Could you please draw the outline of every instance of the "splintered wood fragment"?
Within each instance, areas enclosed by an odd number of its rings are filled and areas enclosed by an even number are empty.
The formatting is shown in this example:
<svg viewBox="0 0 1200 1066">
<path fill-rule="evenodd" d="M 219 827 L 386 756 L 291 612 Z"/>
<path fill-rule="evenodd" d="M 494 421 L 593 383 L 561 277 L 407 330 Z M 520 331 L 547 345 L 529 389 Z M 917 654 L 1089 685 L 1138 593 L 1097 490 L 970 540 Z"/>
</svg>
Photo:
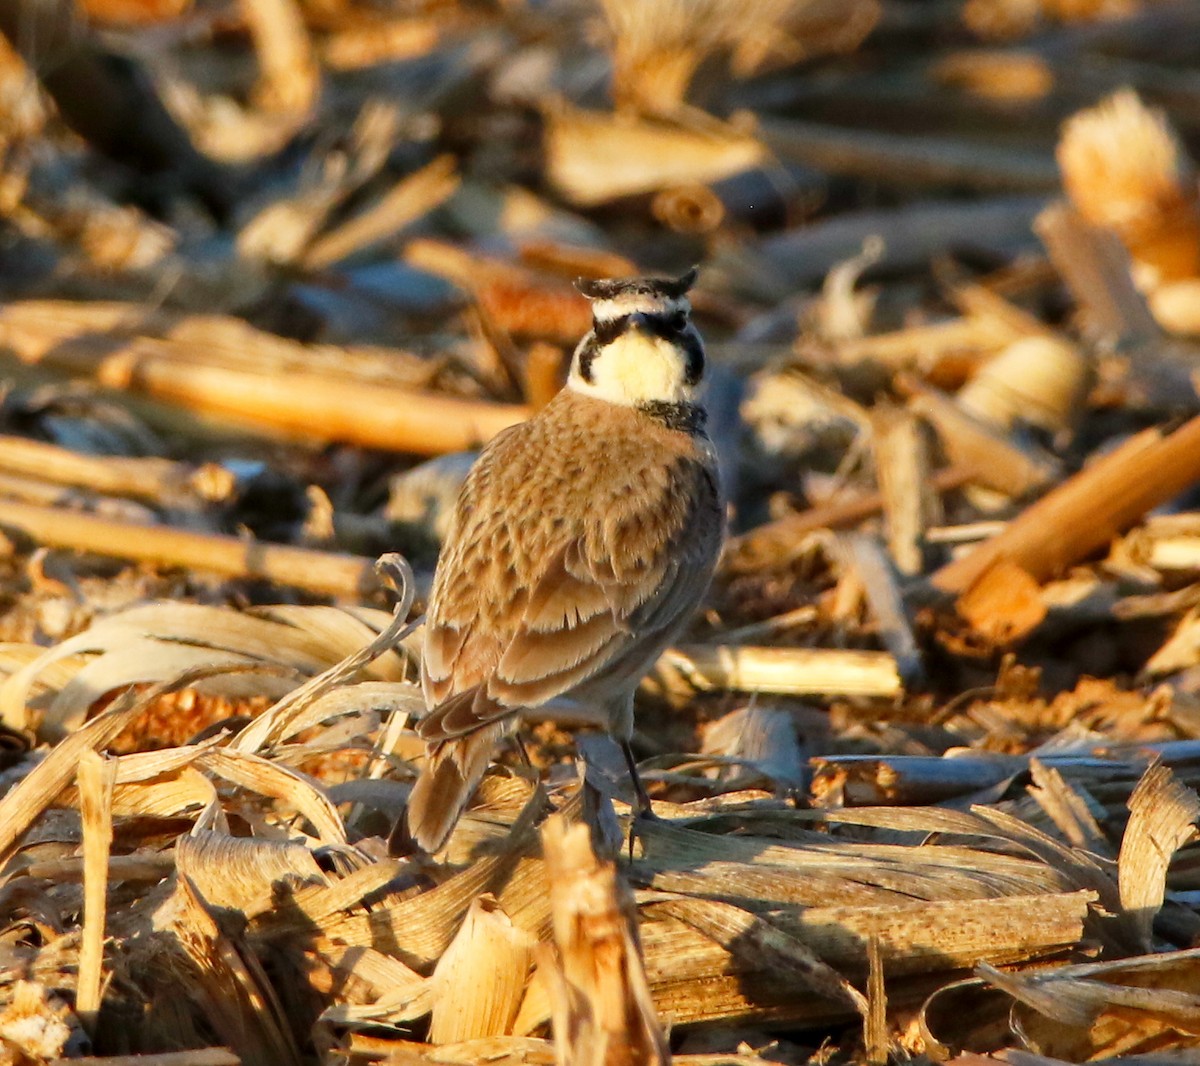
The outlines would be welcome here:
<svg viewBox="0 0 1200 1066">
<path fill-rule="evenodd" d="M 882 493 L 873 493 L 845 503 L 832 503 L 774 520 L 727 541 L 721 564 L 724 572 L 733 575 L 752 572 L 768 567 L 786 565 L 794 556 L 795 550 L 805 535 L 819 529 L 837 529 L 853 526 L 880 513 L 884 505 Z M 955 466 L 935 473 L 929 478 L 932 491 L 942 493 L 958 488 L 977 477 L 974 467 Z"/>
<path fill-rule="evenodd" d="M 929 434 L 922 422 L 910 412 L 897 408 L 883 406 L 872 413 L 872 446 L 876 475 L 883 500 L 889 551 L 898 570 L 909 577 L 924 570 L 924 536 L 926 528 L 941 521 L 940 499 L 929 484 L 932 468 Z"/>
<path fill-rule="evenodd" d="M 108 881 L 108 860 L 113 839 L 112 803 L 116 772 L 116 760 L 104 758 L 90 748 L 80 755 L 78 781 L 83 833 L 84 867 L 84 908 L 75 1009 L 89 1030 L 94 1031 L 100 1003 Z"/>
<path fill-rule="evenodd" d="M 1151 509 L 1170 500 L 1200 480 L 1200 415 L 1165 437 L 1160 429 L 1146 429 L 1055 488 L 1008 524 L 1003 531 L 937 571 L 931 578 L 935 587 L 950 593 L 963 593 L 992 566 L 1004 559 L 1022 568 L 1039 584 L 1112 541 Z"/>
<path fill-rule="evenodd" d="M 432 975 L 433 1008 L 428 1039 L 435 1045 L 509 1034 L 521 1002 L 532 958 L 533 938 L 510 920 L 493 897 L 484 895 L 473 902 L 452 942 L 440 959 Z"/>
<path fill-rule="evenodd" d="M 669 1063 L 670 1051 L 652 1003 L 641 954 L 636 911 L 630 892 L 620 879 L 616 863 L 596 858 L 587 824 L 570 825 L 562 815 L 552 815 L 542 829 L 546 879 L 550 897 L 556 955 L 546 948 L 538 965 L 551 971 L 553 1028 L 558 1066 L 646 1066 Z"/>
<path fill-rule="evenodd" d="M 901 693 L 903 684 L 896 659 L 889 653 L 851 650 L 692 644 L 668 650 L 659 660 L 657 670 L 667 668 L 676 671 L 697 689 L 803 695 L 856 696 L 890 698 Z"/>
<path fill-rule="evenodd" d="M 228 577 L 268 581 L 322 595 L 357 597 L 378 587 L 373 560 L 363 557 L 242 539 L 231 536 L 119 521 L 64 509 L 0 500 L 0 527 L 20 532 L 42 545 L 169 567 L 178 567 L 213 572 Z"/>
</svg>

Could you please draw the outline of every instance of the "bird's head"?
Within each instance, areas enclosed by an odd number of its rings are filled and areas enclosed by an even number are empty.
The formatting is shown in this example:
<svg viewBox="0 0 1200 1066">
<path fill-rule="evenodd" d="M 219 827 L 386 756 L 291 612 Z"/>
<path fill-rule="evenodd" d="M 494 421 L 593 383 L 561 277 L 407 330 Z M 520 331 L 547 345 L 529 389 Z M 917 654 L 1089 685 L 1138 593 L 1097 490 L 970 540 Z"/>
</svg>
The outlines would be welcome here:
<svg viewBox="0 0 1200 1066">
<path fill-rule="evenodd" d="M 697 277 L 695 268 L 676 279 L 642 277 L 625 279 L 577 280 L 576 287 L 592 302 L 593 326 L 575 350 L 567 386 L 582 394 L 628 406 L 694 403 L 704 373 L 705 359 L 703 343 L 691 320 L 687 293 Z"/>
</svg>

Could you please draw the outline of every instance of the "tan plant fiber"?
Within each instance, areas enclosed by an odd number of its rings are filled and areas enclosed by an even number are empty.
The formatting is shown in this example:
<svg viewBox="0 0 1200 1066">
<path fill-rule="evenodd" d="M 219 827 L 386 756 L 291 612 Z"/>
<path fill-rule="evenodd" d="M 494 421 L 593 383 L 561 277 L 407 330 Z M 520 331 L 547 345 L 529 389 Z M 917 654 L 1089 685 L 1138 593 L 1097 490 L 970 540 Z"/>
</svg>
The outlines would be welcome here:
<svg viewBox="0 0 1200 1066">
<path fill-rule="evenodd" d="M 878 0 L 600 0 L 613 36 L 613 72 L 614 100 L 619 107 L 650 113 L 670 112 L 681 105 L 695 72 L 709 56 L 728 52 L 735 74 L 745 77 L 774 59 L 791 63 L 816 54 L 853 50 L 876 24 L 881 10 Z"/>
<path fill-rule="evenodd" d="M 1147 108 L 1135 92 L 1124 88 L 1092 108 L 1077 113 L 1064 126 L 1056 154 L 1066 191 L 1075 208 L 1092 224 L 1112 229 L 1119 235 L 1133 259 L 1140 287 L 1151 290 L 1162 283 L 1200 274 L 1200 202 L 1194 168 L 1163 112 Z"/>
</svg>

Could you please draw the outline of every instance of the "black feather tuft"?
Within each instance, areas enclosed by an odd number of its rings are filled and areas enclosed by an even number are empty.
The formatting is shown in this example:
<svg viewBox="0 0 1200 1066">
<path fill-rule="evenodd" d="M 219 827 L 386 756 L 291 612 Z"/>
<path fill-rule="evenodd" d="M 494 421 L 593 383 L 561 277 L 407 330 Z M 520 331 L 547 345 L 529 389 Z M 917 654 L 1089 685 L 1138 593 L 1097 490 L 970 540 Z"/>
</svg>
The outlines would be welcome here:
<svg viewBox="0 0 1200 1066">
<path fill-rule="evenodd" d="M 577 290 L 590 300 L 604 300 L 632 294 L 675 299 L 684 297 L 698 278 L 698 267 L 692 267 L 688 272 L 676 278 L 642 277 L 597 279 L 591 278 L 577 278 L 574 284 Z"/>
</svg>

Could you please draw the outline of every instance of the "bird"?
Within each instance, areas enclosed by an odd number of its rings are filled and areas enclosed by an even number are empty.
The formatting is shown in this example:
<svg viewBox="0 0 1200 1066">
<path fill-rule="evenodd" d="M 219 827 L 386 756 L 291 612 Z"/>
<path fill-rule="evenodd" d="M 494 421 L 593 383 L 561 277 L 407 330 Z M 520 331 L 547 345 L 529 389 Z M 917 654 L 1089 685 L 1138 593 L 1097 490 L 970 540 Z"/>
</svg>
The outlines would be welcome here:
<svg viewBox="0 0 1200 1066">
<path fill-rule="evenodd" d="M 424 630 L 421 679 L 427 714 L 415 725 L 427 754 L 404 811 L 408 837 L 429 855 L 443 847 L 501 742 L 517 731 L 523 711 L 563 704 L 589 708 L 622 747 L 641 812 L 650 809 L 631 748 L 634 694 L 640 681 L 689 620 L 708 589 L 723 542 L 724 514 L 715 450 L 706 433 L 702 392 L 706 349 L 691 319 L 688 293 L 698 276 L 695 267 L 680 277 L 578 279 L 575 286 L 591 302 L 592 327 L 574 350 L 566 384 L 537 414 L 491 439 L 465 478 L 435 570 Z"/>
</svg>

